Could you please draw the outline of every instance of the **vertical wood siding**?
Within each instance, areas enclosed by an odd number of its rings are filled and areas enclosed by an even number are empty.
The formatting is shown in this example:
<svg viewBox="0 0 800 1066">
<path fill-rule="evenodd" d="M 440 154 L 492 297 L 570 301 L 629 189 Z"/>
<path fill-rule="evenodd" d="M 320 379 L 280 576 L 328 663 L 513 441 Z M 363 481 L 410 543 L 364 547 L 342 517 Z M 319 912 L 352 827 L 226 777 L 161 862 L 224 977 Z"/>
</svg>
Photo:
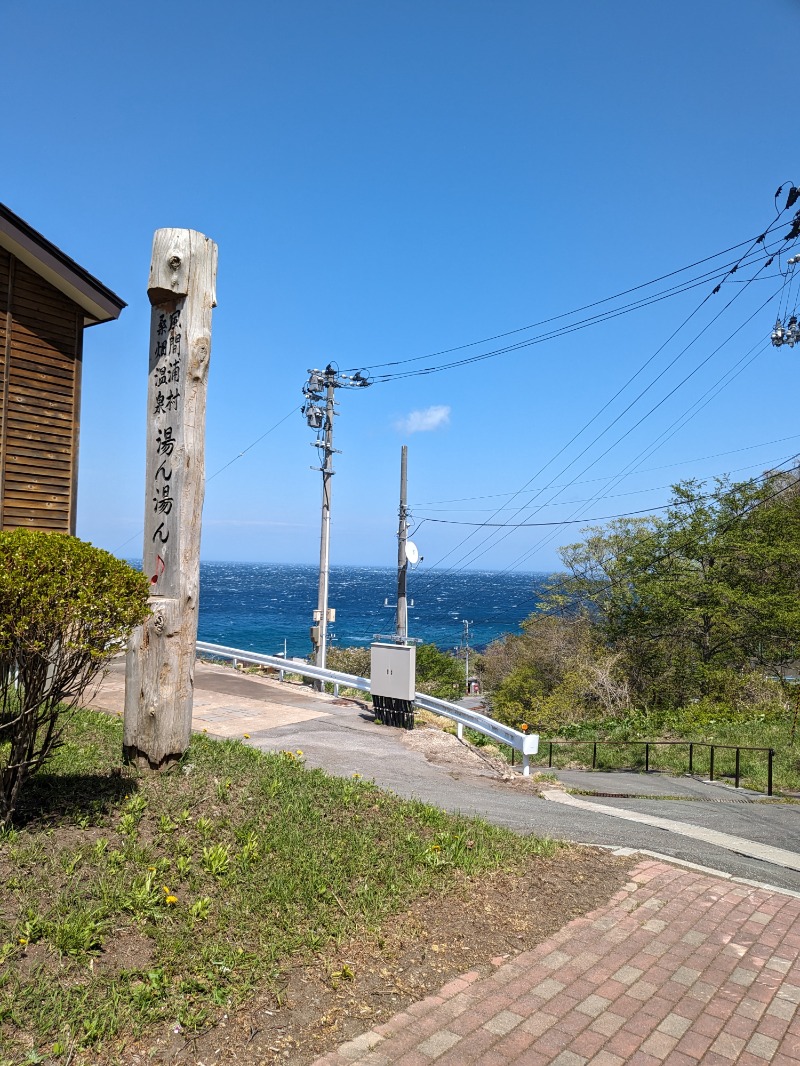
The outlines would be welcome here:
<svg viewBox="0 0 800 1066">
<path fill-rule="evenodd" d="M 2 481 L 2 528 L 22 527 L 74 532 L 74 494 L 77 452 L 76 401 L 79 393 L 82 316 L 80 308 L 18 260 L 11 263 L 8 254 L 0 251 L 0 349 L 7 351 L 6 332 L 10 340 L 8 366 L 1 364 L 5 415 L 0 426 L 0 477 Z M 9 309 L 8 301 L 10 269 L 12 273 Z"/>
</svg>

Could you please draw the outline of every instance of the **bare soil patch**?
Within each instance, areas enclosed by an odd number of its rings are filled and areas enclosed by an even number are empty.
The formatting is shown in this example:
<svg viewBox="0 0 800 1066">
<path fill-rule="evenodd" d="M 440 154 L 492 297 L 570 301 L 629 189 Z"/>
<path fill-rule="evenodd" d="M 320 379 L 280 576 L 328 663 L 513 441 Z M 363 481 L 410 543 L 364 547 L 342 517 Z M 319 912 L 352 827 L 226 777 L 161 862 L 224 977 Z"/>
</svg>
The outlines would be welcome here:
<svg viewBox="0 0 800 1066">
<path fill-rule="evenodd" d="M 490 972 L 493 959 L 510 957 L 539 944 L 569 921 L 602 906 L 627 879 L 632 862 L 592 848 L 573 847 L 548 860 L 538 859 L 525 876 L 503 873 L 460 880 L 451 892 L 422 899 L 383 929 L 349 942 L 290 970 L 280 995 L 256 993 L 242 1009 L 225 1017 L 207 1032 L 189 1037 L 169 1030 L 128 1050 L 118 1061 L 136 1066 L 140 1063 L 202 1063 L 213 1066 L 235 1062 L 241 1066 L 263 1066 L 291 1061 L 292 1066 L 307 1066 L 324 1053 L 384 1021 L 410 1004 L 432 993 L 453 977 L 471 970 Z"/>
</svg>

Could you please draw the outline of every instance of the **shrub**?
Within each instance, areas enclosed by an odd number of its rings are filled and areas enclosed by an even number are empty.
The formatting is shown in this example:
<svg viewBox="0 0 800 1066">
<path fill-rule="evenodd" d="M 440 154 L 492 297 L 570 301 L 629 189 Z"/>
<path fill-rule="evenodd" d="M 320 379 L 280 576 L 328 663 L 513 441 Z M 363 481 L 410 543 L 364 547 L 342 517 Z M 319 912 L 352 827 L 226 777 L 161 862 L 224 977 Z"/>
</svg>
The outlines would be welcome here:
<svg viewBox="0 0 800 1066">
<path fill-rule="evenodd" d="M 74 708 L 114 650 L 114 645 L 148 615 L 148 582 L 145 576 L 108 553 L 64 534 L 19 529 L 0 533 L 0 825 L 8 824 L 26 780 L 36 772 L 59 741 L 67 712 Z"/>
</svg>

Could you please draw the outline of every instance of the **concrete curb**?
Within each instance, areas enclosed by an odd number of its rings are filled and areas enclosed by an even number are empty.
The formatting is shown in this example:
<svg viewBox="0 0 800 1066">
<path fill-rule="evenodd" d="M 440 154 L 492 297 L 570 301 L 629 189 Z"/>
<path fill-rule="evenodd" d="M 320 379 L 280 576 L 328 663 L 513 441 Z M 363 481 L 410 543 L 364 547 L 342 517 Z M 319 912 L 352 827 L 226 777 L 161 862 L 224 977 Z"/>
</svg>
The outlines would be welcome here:
<svg viewBox="0 0 800 1066">
<path fill-rule="evenodd" d="M 721 848 L 728 851 L 800 872 L 800 854 L 761 844 L 739 837 L 691 824 L 601 804 L 587 802 L 557 790 L 542 791 L 543 798 L 549 801 L 665 830 Z"/>
</svg>

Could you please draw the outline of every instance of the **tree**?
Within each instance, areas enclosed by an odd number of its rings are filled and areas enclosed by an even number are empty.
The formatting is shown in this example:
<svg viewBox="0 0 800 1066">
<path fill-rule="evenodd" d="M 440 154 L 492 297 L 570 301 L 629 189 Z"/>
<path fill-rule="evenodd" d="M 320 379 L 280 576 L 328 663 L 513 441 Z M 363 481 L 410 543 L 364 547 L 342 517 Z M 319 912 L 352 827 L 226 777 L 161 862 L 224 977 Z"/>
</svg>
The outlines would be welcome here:
<svg viewBox="0 0 800 1066">
<path fill-rule="evenodd" d="M 755 663 L 779 673 L 800 656 L 800 496 L 797 475 L 780 473 L 737 485 L 720 478 L 708 494 L 697 481 L 675 485 L 671 505 L 664 516 L 635 520 L 619 520 L 602 529 L 591 529 L 586 540 L 561 550 L 568 572 L 552 582 L 543 602 L 546 609 L 559 612 L 585 611 L 595 620 L 607 648 L 624 653 L 633 689 L 648 701 L 676 706 L 695 695 L 712 695 L 720 672 L 751 669 Z"/>
<path fill-rule="evenodd" d="M 119 642 L 148 616 L 148 583 L 145 576 L 113 556 L 75 538 L 61 534 L 19 529 L 0 533 L 0 826 L 8 823 L 27 779 L 38 770 L 59 742 L 69 710 L 74 709 Z"/>
<path fill-rule="evenodd" d="M 418 691 L 440 698 L 451 700 L 460 698 L 465 689 L 464 666 L 453 655 L 442 651 L 433 644 L 422 644 L 416 648 L 416 681 Z"/>
</svg>

